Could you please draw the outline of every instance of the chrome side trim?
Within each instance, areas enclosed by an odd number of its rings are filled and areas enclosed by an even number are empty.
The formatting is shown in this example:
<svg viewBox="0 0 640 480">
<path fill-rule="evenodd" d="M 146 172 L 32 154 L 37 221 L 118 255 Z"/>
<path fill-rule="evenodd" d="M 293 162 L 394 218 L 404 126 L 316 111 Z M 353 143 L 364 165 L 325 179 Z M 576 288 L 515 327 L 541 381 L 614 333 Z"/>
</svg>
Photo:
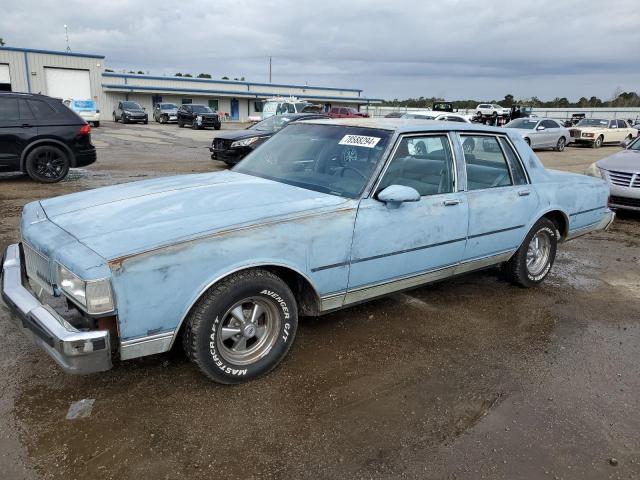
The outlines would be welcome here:
<svg viewBox="0 0 640 480">
<path fill-rule="evenodd" d="M 518 249 L 513 249 L 479 258 L 463 261 L 456 268 L 454 275 L 456 275 L 484 268 L 493 265 L 508 261 Z"/>
<path fill-rule="evenodd" d="M 125 360 L 166 352 L 170 349 L 174 335 L 177 331 L 172 331 L 160 333 L 143 337 L 125 341 L 121 341 L 120 346 L 120 359 Z"/>
<path fill-rule="evenodd" d="M 17 325 L 33 342 L 44 350 L 65 372 L 75 374 L 87 374 L 108 370 L 112 367 L 109 330 L 79 331 L 60 316 L 49 305 L 43 304 L 24 286 L 23 279 L 20 248 L 19 244 L 12 244 L 6 249 L 0 273 L 0 282 L 2 299 L 15 315 Z"/>
<path fill-rule="evenodd" d="M 594 223 L 574 230 L 569 232 L 565 240 L 566 241 L 572 240 L 586 234 L 594 231 L 603 230 L 607 230 L 613 222 L 615 218 L 615 213 L 609 209 L 605 214 L 600 221 Z"/>
<path fill-rule="evenodd" d="M 328 295 L 321 298 L 321 306 L 320 310 L 324 312 L 325 311 L 337 309 L 343 306 L 344 297 L 346 292 L 340 292 L 340 293 Z"/>
</svg>

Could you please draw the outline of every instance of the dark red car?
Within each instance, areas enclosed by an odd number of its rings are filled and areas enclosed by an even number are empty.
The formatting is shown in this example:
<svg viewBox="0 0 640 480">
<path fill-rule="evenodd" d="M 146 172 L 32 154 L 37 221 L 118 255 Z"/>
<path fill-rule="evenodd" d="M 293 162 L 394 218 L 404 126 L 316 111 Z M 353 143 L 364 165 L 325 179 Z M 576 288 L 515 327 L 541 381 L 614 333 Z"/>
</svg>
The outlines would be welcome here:
<svg viewBox="0 0 640 480">
<path fill-rule="evenodd" d="M 328 115 L 332 118 L 368 118 L 369 116 L 368 114 L 357 111 L 355 108 L 349 107 L 333 107 L 329 110 Z"/>
</svg>

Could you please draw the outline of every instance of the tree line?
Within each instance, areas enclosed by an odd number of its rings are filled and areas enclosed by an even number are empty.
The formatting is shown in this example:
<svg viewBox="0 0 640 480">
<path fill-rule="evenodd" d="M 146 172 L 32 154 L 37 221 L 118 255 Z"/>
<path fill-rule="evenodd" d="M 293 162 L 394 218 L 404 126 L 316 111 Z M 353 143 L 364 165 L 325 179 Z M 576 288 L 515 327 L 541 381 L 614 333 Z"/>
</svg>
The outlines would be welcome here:
<svg viewBox="0 0 640 480">
<path fill-rule="evenodd" d="M 551 100 L 542 100 L 536 97 L 517 99 L 512 94 L 507 94 L 503 99 L 499 100 L 494 99 L 490 100 L 463 100 L 449 101 L 455 108 L 462 109 L 475 109 L 479 103 L 497 103 L 504 107 L 510 107 L 514 105 L 527 105 L 539 108 L 582 108 L 605 107 L 640 107 L 640 95 L 635 92 L 628 92 L 616 91 L 610 100 L 603 100 L 595 96 L 591 96 L 590 98 L 582 97 L 576 102 L 571 102 L 565 97 L 557 97 Z M 392 106 L 414 108 L 423 108 L 432 107 L 433 103 L 438 102 L 445 101 L 445 99 L 437 97 L 421 97 L 417 98 L 412 98 L 401 100 L 396 99 L 382 102 L 382 106 Z"/>
</svg>

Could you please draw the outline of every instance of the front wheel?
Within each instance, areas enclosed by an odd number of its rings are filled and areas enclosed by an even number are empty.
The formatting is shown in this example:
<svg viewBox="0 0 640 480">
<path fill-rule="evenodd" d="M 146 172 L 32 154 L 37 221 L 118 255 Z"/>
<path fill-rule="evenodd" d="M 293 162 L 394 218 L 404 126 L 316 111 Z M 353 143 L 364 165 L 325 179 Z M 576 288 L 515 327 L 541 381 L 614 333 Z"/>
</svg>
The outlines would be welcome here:
<svg viewBox="0 0 640 480">
<path fill-rule="evenodd" d="M 566 144 L 566 140 L 564 137 L 560 137 L 562 138 L 559 138 L 555 149 L 559 152 L 562 152 L 565 148 Z"/>
<path fill-rule="evenodd" d="M 196 304 L 187 318 L 183 335 L 183 346 L 188 356 L 208 378 L 219 383 L 228 384 L 242 383 L 265 374 L 274 369 L 287 354 L 294 340 L 298 324 L 297 307 L 294 296 L 288 286 L 277 276 L 266 270 L 256 269 L 233 274 L 208 290 Z"/>
<path fill-rule="evenodd" d="M 178 127 L 180 128 L 184 128 L 184 123 L 180 120 L 178 120 Z"/>
<path fill-rule="evenodd" d="M 504 266 L 504 270 L 510 280 L 515 284 L 525 287 L 532 287 L 541 283 L 549 272 L 554 262 L 557 248 L 558 234 L 556 225 L 547 218 L 541 218 L 528 233 L 520 247 L 513 256 Z"/>
<path fill-rule="evenodd" d="M 96 128 L 100 127 L 100 123 L 101 122 L 97 121 L 95 122 L 94 123 L 94 127 Z"/>
<path fill-rule="evenodd" d="M 603 142 L 603 136 L 599 136 L 592 144 L 592 148 L 599 148 L 602 146 Z"/>
<path fill-rule="evenodd" d="M 215 130 L 220 130 L 221 128 L 221 124 L 215 124 L 214 127 Z"/>
<path fill-rule="evenodd" d="M 118 118 L 115 113 L 114 111 L 113 116 L 113 120 L 116 124 L 118 122 Z"/>
</svg>

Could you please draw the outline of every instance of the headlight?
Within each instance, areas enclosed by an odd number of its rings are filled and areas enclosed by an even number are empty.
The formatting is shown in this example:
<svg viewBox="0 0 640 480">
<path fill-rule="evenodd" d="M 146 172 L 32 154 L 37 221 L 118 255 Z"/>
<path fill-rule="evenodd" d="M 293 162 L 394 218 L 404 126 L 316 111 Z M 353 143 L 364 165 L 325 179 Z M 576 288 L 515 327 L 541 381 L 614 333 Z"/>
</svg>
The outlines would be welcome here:
<svg viewBox="0 0 640 480">
<path fill-rule="evenodd" d="M 585 172 L 585 174 L 591 176 L 601 178 L 603 178 L 602 172 L 600 168 L 596 165 L 598 164 L 594 162 L 589 166 Z"/>
<path fill-rule="evenodd" d="M 62 265 L 58 265 L 58 283 L 63 292 L 82 307 L 90 314 L 101 314 L 110 312 L 114 310 L 114 305 L 112 292 L 110 283 L 108 279 L 97 280 L 93 281 L 84 281 L 71 272 Z"/>
<path fill-rule="evenodd" d="M 582 133 L 582 137 L 592 138 L 596 135 L 593 133 Z"/>
<path fill-rule="evenodd" d="M 202 121 L 202 116 L 200 115 L 199 114 L 196 118 L 197 121 Z"/>
<path fill-rule="evenodd" d="M 126 115 L 131 115 L 131 112 L 129 111 L 124 111 L 122 112 Z"/>
<path fill-rule="evenodd" d="M 245 139 L 236 141 L 231 144 L 231 148 L 237 147 L 241 147 L 250 145 L 254 143 L 260 139 L 260 137 L 252 137 Z"/>
</svg>

